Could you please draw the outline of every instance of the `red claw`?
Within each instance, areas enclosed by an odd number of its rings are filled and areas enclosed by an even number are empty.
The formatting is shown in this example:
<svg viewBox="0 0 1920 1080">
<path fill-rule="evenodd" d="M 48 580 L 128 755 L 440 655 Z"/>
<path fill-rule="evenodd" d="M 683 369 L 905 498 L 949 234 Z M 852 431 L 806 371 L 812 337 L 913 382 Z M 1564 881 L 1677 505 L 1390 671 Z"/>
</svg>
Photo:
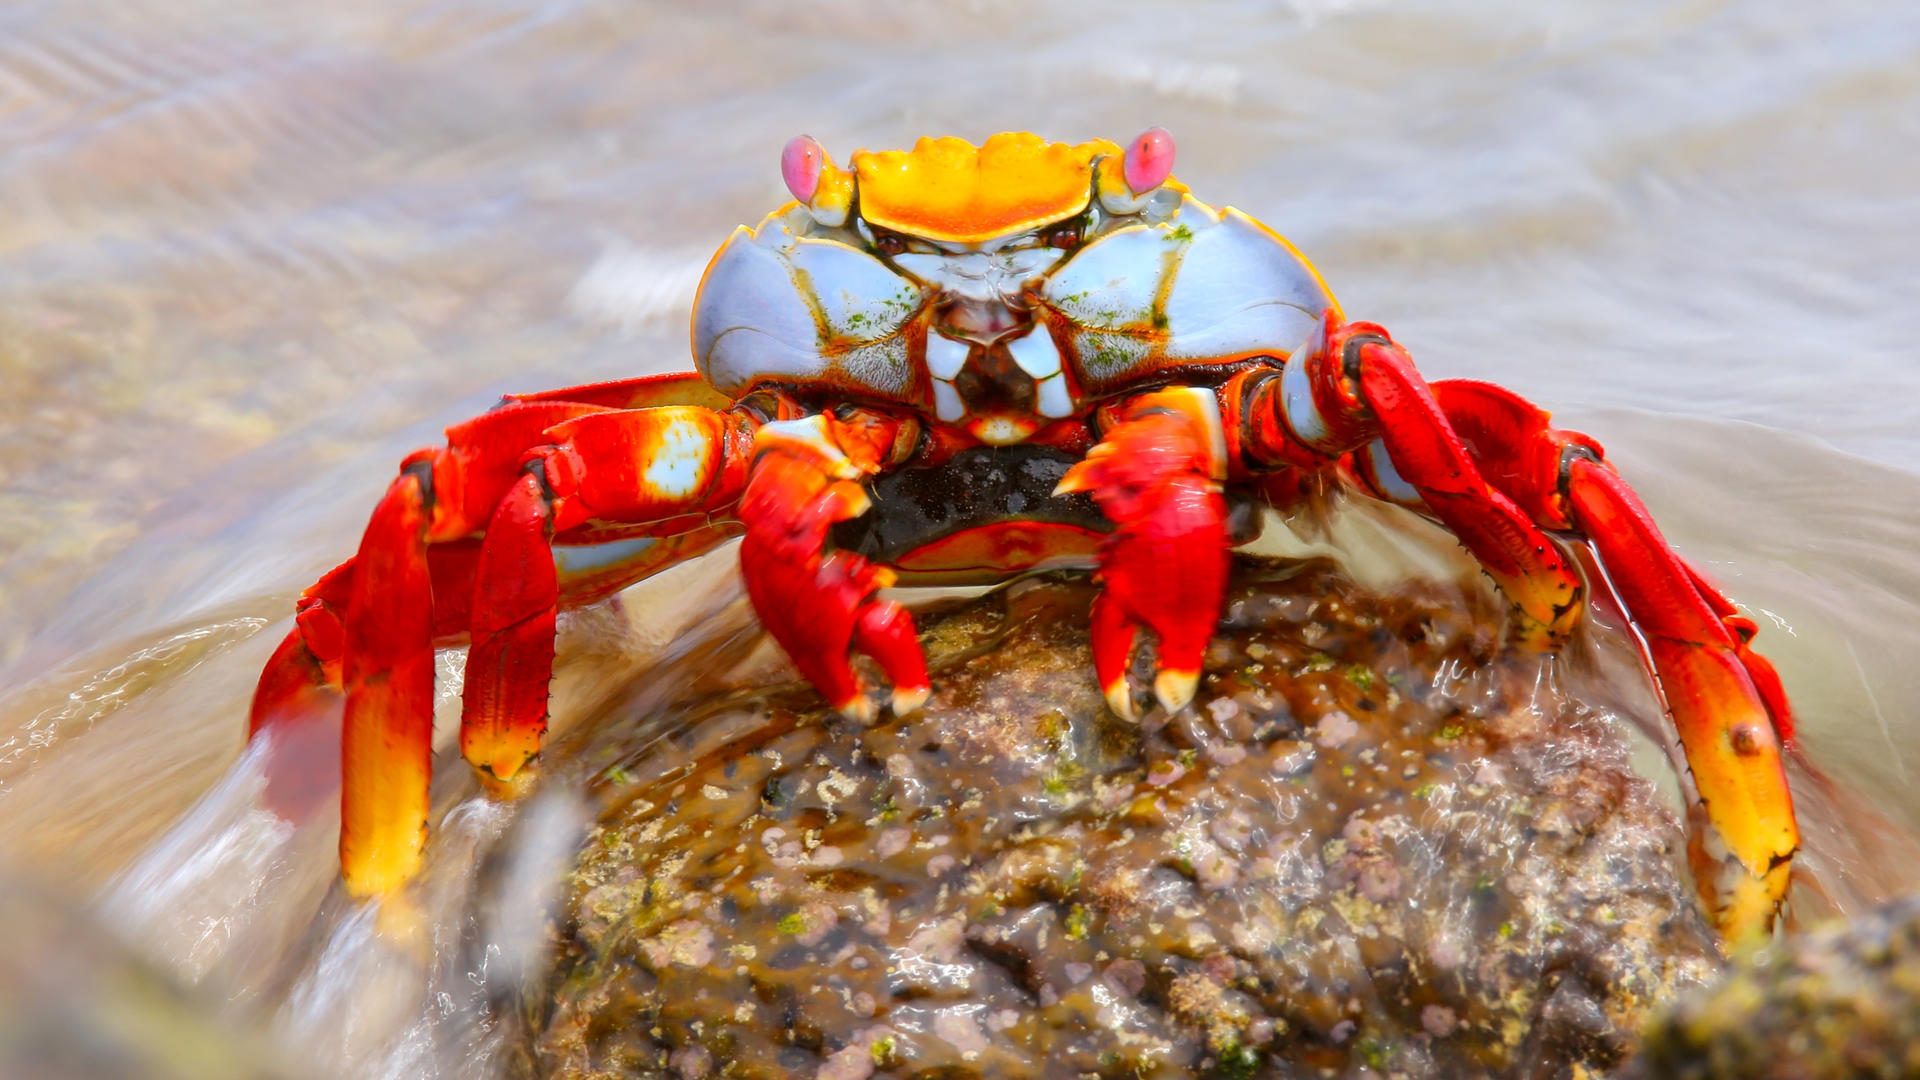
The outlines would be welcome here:
<svg viewBox="0 0 1920 1080">
<path fill-rule="evenodd" d="M 1097 677 L 1114 712 L 1131 720 L 1136 715 L 1127 675 L 1137 625 L 1151 629 L 1159 638 L 1154 696 L 1169 712 L 1186 706 L 1195 694 L 1207 645 L 1224 600 L 1231 548 L 1220 484 L 1210 397 L 1177 389 L 1144 396 L 1127 406 L 1125 417 L 1087 457 L 1067 472 L 1055 493 L 1088 491 L 1118 528 L 1102 547 L 1099 576 L 1105 587 L 1092 612 L 1092 643 Z"/>
<path fill-rule="evenodd" d="M 875 595 L 894 581 L 893 573 L 853 553 L 829 550 L 829 533 L 834 523 L 864 514 L 871 502 L 857 480 L 863 480 L 891 440 L 891 432 L 878 433 L 818 416 L 764 427 L 756 446 L 760 448 L 739 509 L 747 528 L 740 552 L 742 571 L 750 599 L 763 624 L 807 680 L 843 715 L 866 722 L 876 712 L 849 660 L 856 646 L 874 658 L 893 687 L 892 705 L 897 714 L 917 710 L 929 693 L 929 679 L 911 617 L 899 604 Z"/>
</svg>

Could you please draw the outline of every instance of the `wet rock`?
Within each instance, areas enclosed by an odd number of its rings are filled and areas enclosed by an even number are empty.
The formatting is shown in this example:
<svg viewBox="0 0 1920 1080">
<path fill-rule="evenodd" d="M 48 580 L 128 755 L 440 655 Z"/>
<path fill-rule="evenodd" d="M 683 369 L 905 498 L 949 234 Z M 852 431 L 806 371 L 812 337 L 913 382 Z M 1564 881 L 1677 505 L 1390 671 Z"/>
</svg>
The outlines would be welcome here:
<svg viewBox="0 0 1920 1080">
<path fill-rule="evenodd" d="M 686 766 L 623 790 L 577 866 L 573 912 L 531 1046 L 535 1070 L 552 1077 L 675 1076 L 708 1063 L 723 1076 L 1054 1077 L 1566 1075 L 1618 1065 L 1651 1004 L 1703 983 L 1717 968 L 1711 937 L 1682 880 L 1683 841 L 1609 723 L 1542 689 L 1541 661 L 1503 650 L 1494 623 L 1437 594 L 1370 595 L 1323 565 L 1241 574 L 1194 707 L 1131 726 L 1108 713 L 1090 671 L 1085 582 L 1030 582 L 924 623 L 938 689 L 922 715 L 863 728 L 824 714 L 808 694 L 715 704 L 705 723 L 725 735 L 683 740 Z"/>
<path fill-rule="evenodd" d="M 1688 996 L 1648 1029 L 1644 1050 L 1627 1071 L 1628 1076 L 1650 1080 L 1717 1077 L 1738 1077 L 1819 1080 L 1826 1078 L 1912 1077 L 1920 1074 L 1920 895 L 1793 939 L 1746 960 L 1719 987 Z"/>
</svg>

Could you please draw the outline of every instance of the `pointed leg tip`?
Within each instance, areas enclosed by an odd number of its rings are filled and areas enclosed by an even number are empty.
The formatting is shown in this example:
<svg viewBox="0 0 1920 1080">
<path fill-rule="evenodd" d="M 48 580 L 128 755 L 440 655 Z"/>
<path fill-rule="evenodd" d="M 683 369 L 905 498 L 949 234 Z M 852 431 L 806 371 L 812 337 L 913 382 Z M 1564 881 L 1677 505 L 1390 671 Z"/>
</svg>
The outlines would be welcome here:
<svg viewBox="0 0 1920 1080">
<path fill-rule="evenodd" d="M 891 707 L 893 714 L 898 717 L 908 716 L 920 711 L 930 696 L 931 690 L 929 686 L 896 688 L 892 696 Z"/>
<path fill-rule="evenodd" d="M 1775 890 L 1785 888 L 1785 874 L 1778 883 L 1770 879 L 1772 875 L 1757 877 L 1742 874 L 1743 880 L 1722 883 L 1719 893 L 1704 897 L 1723 942 L 1723 951 L 1731 954 L 1766 944 L 1771 940 L 1783 899 Z"/>
<path fill-rule="evenodd" d="M 462 749 L 463 756 L 476 773 L 495 782 L 511 782 L 536 761 L 538 754 L 538 747 L 517 746 L 502 744 L 485 744 L 463 740 Z"/>
<path fill-rule="evenodd" d="M 837 712 L 845 719 L 864 725 L 870 725 L 877 716 L 877 709 L 872 700 L 863 693 L 834 706 Z"/>
<path fill-rule="evenodd" d="M 1155 699 L 1170 713 L 1176 712 L 1188 705 L 1195 697 L 1199 680 L 1199 672 L 1167 669 L 1157 675 L 1154 684 Z"/>
<path fill-rule="evenodd" d="M 1103 687 L 1104 696 L 1112 712 L 1128 722 L 1137 723 L 1139 718 L 1134 706 L 1131 687 L 1123 677 Z"/>
<path fill-rule="evenodd" d="M 505 801 L 514 801 L 531 790 L 538 773 L 537 768 L 533 767 L 533 758 L 529 758 L 517 759 L 518 763 L 509 771 L 503 771 L 500 762 L 491 767 L 477 767 L 473 770 L 483 789 L 490 797 Z"/>
<path fill-rule="evenodd" d="M 1769 942 L 1790 888 L 1793 847 L 1771 861 L 1763 871 L 1752 868 L 1728 851 L 1717 829 L 1705 819 L 1704 810 L 1695 810 L 1688 835 L 1688 853 L 1702 905 L 1709 914 L 1722 939 L 1722 952 L 1730 955 Z"/>
</svg>

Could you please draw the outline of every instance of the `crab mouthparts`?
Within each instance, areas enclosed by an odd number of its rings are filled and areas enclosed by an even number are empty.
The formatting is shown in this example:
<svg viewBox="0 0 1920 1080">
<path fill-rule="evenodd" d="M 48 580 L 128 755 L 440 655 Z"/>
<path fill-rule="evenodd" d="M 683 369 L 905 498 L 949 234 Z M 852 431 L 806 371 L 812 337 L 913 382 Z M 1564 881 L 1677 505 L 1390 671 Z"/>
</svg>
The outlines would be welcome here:
<svg viewBox="0 0 1920 1080">
<path fill-rule="evenodd" d="M 1071 415 L 1074 407 L 1062 370 L 1061 353 L 1050 329 L 1026 307 L 961 298 L 942 306 L 927 336 L 926 363 L 933 380 L 936 415 L 942 422 L 959 424 L 983 442 L 999 446 L 1022 441 L 1048 421 Z"/>
<path fill-rule="evenodd" d="M 1031 311 L 1008 300 L 981 300 L 970 298 L 958 298 L 944 305 L 936 314 L 935 329 L 945 335 L 982 346 L 989 346 L 1007 336 L 1032 325 Z"/>
</svg>

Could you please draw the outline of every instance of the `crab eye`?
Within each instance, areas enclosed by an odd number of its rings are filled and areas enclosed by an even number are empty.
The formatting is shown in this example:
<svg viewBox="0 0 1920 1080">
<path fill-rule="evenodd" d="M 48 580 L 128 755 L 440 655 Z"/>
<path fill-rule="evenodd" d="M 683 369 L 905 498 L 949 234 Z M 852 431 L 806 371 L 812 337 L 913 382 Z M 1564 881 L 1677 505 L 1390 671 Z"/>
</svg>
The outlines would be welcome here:
<svg viewBox="0 0 1920 1080">
<path fill-rule="evenodd" d="M 891 256 L 900 254 L 907 250 L 908 245 L 905 238 L 897 234 L 875 229 L 872 244 L 874 250 L 883 255 Z"/>
<path fill-rule="evenodd" d="M 1079 245 L 1081 238 L 1081 228 L 1079 223 L 1058 227 L 1048 232 L 1045 237 L 1045 241 L 1048 246 L 1063 249 L 1070 249 Z"/>
</svg>

